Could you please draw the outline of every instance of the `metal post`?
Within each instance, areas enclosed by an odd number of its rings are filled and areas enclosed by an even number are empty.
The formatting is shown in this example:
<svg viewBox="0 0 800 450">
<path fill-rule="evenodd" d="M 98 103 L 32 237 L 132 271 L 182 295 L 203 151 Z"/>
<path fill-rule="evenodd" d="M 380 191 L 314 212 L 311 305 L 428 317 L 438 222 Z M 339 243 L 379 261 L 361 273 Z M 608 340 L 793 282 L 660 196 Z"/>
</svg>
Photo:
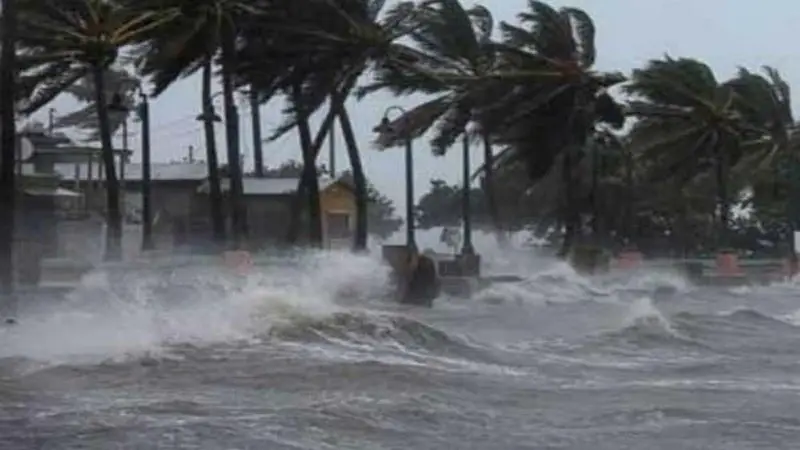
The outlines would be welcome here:
<svg viewBox="0 0 800 450">
<path fill-rule="evenodd" d="M 464 239 L 462 249 L 462 254 L 467 255 L 474 255 L 474 249 L 472 239 L 471 209 L 470 172 L 470 159 L 469 150 L 470 152 L 469 138 L 465 130 L 463 137 L 463 162 L 462 166 L 463 172 L 462 174 L 463 178 L 462 210 L 463 228 Z"/>
<path fill-rule="evenodd" d="M 48 134 L 53 137 L 54 131 L 54 117 L 55 109 L 51 107 L 48 111 Z"/>
<path fill-rule="evenodd" d="M 142 127 L 142 139 L 141 143 L 142 147 L 142 218 L 143 222 L 142 237 L 142 250 L 151 250 L 155 248 L 152 235 L 152 216 L 151 193 L 151 166 L 150 133 L 149 105 L 147 96 L 142 93 L 139 111 Z"/>
<path fill-rule="evenodd" d="M 258 100 L 257 92 L 251 86 L 249 94 L 252 128 L 253 146 L 255 173 L 256 177 L 264 177 L 263 144 L 261 134 L 261 128 L 260 107 Z"/>
<path fill-rule="evenodd" d="M 336 156 L 335 151 L 336 147 L 335 138 L 335 126 L 331 126 L 329 133 L 329 156 L 330 172 L 331 178 L 336 178 Z"/>
<path fill-rule="evenodd" d="M 413 167 L 413 157 L 412 138 L 406 137 L 405 160 L 406 184 L 406 222 L 407 234 L 406 243 L 408 248 L 413 251 L 416 251 L 415 230 L 414 207 L 414 190 Z"/>
</svg>

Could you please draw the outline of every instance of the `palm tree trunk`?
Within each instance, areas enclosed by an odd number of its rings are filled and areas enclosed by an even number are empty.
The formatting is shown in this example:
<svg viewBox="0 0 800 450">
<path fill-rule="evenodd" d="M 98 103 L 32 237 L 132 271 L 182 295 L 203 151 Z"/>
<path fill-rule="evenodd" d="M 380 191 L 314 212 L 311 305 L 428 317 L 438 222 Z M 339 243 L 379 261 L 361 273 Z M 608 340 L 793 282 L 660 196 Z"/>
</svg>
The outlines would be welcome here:
<svg viewBox="0 0 800 450">
<path fill-rule="evenodd" d="M 229 200 L 231 211 L 231 227 L 234 247 L 238 249 L 242 247 L 246 228 L 243 204 L 243 183 L 239 147 L 239 135 L 238 112 L 235 104 L 232 72 L 235 67 L 234 56 L 235 52 L 234 31 L 231 25 L 226 23 L 224 27 L 222 39 L 222 83 L 225 114 L 226 137 L 228 166 L 230 181 L 230 195 Z"/>
<path fill-rule="evenodd" d="M 17 20 L 16 13 L 16 0 L 4 0 L 2 4 L 2 46 L 0 52 L 0 106 L 0 288 L 6 299 L 10 299 L 13 292 L 14 273 L 13 262 L 16 187 L 14 170 L 15 164 L 16 140 L 14 98 L 16 71 L 15 57 Z"/>
<path fill-rule="evenodd" d="M 600 223 L 598 199 L 599 173 L 600 166 L 598 160 L 599 156 L 598 145 L 594 145 L 592 145 L 591 166 L 591 188 L 590 193 L 591 219 L 592 219 L 591 226 L 594 241 L 599 239 Z"/>
<path fill-rule="evenodd" d="M 216 246 L 222 246 L 225 241 L 225 217 L 223 211 L 223 199 L 220 181 L 219 165 L 216 144 L 214 125 L 215 116 L 212 98 L 212 65 L 209 58 L 205 63 L 203 68 L 202 89 L 202 107 L 204 131 L 206 148 L 206 157 L 208 173 L 210 210 L 210 216 L 213 232 L 212 236 L 213 242 Z"/>
<path fill-rule="evenodd" d="M 573 164 L 571 148 L 568 148 L 565 153 L 562 165 L 562 183 L 564 191 L 564 202 L 562 212 L 565 231 L 561 248 L 558 255 L 565 258 L 569 253 L 573 246 L 579 230 L 580 218 L 576 208 L 575 201 L 572 171 Z"/>
<path fill-rule="evenodd" d="M 719 223 L 718 250 L 724 250 L 729 244 L 729 234 L 730 212 L 727 184 L 727 161 L 726 154 L 720 145 L 716 145 L 716 180 L 718 192 L 719 218 Z"/>
<path fill-rule="evenodd" d="M 323 243 L 320 202 L 319 181 L 315 163 L 315 158 L 309 123 L 309 114 L 303 102 L 300 91 L 300 86 L 296 85 L 293 89 L 294 104 L 298 115 L 297 120 L 303 160 L 303 172 L 301 177 L 301 181 L 306 188 L 309 219 L 309 238 L 311 246 L 322 247 Z"/>
<path fill-rule="evenodd" d="M 482 136 L 484 148 L 484 194 L 498 244 L 504 247 L 508 243 L 502 223 L 495 193 L 494 158 L 491 142 L 489 135 L 485 133 Z"/>
<path fill-rule="evenodd" d="M 115 156 L 111 136 L 111 129 L 105 89 L 104 67 L 97 65 L 93 67 L 93 78 L 95 89 L 95 98 L 102 149 L 102 157 L 105 174 L 107 221 L 105 259 L 109 261 L 117 261 L 122 259 L 122 223 L 120 205 L 120 186 L 116 175 Z"/>
<path fill-rule="evenodd" d="M 337 106 L 340 123 L 347 148 L 349 158 L 353 174 L 355 192 L 356 214 L 356 225 L 354 245 L 354 251 L 363 251 L 367 249 L 368 233 L 368 192 L 366 179 L 357 144 L 350 119 L 342 100 Z"/>
<path fill-rule="evenodd" d="M 302 201 L 307 192 L 305 177 L 301 176 L 298 181 L 298 184 L 290 206 L 290 213 L 289 232 L 287 236 L 287 242 L 290 244 L 295 244 L 299 238 L 300 232 L 300 219 L 302 211 Z M 325 138 L 333 124 L 336 116 L 332 105 L 322 123 L 312 144 L 312 149 L 314 153 L 314 161 L 318 157 L 320 150 Z"/>
</svg>

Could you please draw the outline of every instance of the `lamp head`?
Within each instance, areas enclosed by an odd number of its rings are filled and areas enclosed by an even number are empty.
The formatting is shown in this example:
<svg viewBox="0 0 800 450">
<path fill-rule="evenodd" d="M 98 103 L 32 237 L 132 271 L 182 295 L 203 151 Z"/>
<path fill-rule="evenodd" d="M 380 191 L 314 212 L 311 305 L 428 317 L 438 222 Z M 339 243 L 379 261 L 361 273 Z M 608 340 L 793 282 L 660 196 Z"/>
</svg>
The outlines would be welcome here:
<svg viewBox="0 0 800 450">
<path fill-rule="evenodd" d="M 213 112 L 211 116 L 209 121 L 217 123 L 218 122 L 222 122 L 222 121 L 221 117 L 217 114 Z M 207 115 L 206 117 L 205 113 L 200 113 L 196 118 L 197 121 L 203 122 L 207 120 Z"/>
<path fill-rule="evenodd" d="M 380 124 L 374 127 L 373 131 L 380 134 L 389 133 L 393 132 L 394 130 L 388 118 L 389 117 L 384 116 L 381 120 Z"/>
</svg>

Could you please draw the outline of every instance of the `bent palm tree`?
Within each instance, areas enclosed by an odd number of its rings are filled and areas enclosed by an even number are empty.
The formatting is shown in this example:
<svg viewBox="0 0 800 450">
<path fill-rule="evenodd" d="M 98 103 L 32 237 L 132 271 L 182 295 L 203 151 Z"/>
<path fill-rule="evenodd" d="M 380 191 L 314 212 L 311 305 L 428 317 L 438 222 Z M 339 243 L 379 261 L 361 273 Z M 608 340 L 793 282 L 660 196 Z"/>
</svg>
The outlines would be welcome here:
<svg viewBox="0 0 800 450">
<path fill-rule="evenodd" d="M 494 27 L 494 21 L 489 10 L 481 6 L 476 6 L 468 10 L 457 0 L 429 0 L 420 5 L 415 14 L 415 25 L 410 37 L 419 51 L 414 53 L 417 67 L 425 67 L 437 75 L 443 74 L 472 77 L 478 80 L 484 80 L 498 69 L 496 53 L 491 37 Z M 454 87 L 443 81 L 436 84 L 438 78 L 434 76 L 423 87 L 418 84 L 418 71 L 406 71 L 395 75 L 391 72 L 397 68 L 384 64 L 376 82 L 359 90 L 359 96 L 380 89 L 387 88 L 399 94 L 423 88 L 428 93 L 436 93 L 436 97 L 419 105 L 391 122 L 393 133 L 380 135 L 378 143 L 384 147 L 403 143 L 397 136 L 422 135 L 436 125 L 436 133 L 432 140 L 433 152 L 438 155 L 444 154 L 458 138 L 467 132 L 467 125 L 476 119 L 473 113 L 489 100 L 480 96 L 484 92 L 469 85 Z M 498 238 L 502 239 L 501 228 L 494 191 L 494 160 L 489 130 L 478 126 L 480 137 L 484 147 L 484 188 L 491 216 Z"/>
<path fill-rule="evenodd" d="M 730 212 L 729 171 L 741 158 L 745 149 L 742 144 L 753 129 L 744 122 L 742 113 L 737 109 L 736 91 L 731 84 L 718 82 L 708 65 L 692 59 L 665 59 L 651 61 L 646 67 L 633 72 L 631 83 L 625 87 L 625 91 L 639 99 L 630 103 L 630 114 L 641 119 L 635 125 L 631 133 L 633 144 L 659 173 L 655 177 L 670 178 L 678 175 L 685 180 L 709 173 L 713 173 L 717 188 L 718 222 L 719 230 L 718 245 L 723 247 L 728 244 L 728 237 Z"/>
<path fill-rule="evenodd" d="M 352 169 L 357 205 L 355 250 L 366 248 L 368 219 L 368 193 L 365 176 L 354 132 L 345 103 L 358 78 L 373 64 L 397 60 L 407 49 L 394 41 L 408 33 L 414 8 L 412 2 L 401 2 L 379 19 L 385 0 L 360 0 L 352 1 L 332 0 L 305 3 L 287 2 L 281 4 L 283 24 L 269 25 L 270 31 L 261 31 L 271 36 L 263 46 L 264 38 L 248 40 L 259 44 L 260 48 L 250 53 L 264 55 L 252 63 L 247 80 L 267 95 L 278 90 L 289 92 L 293 103 L 288 122 L 278 130 L 284 132 L 299 126 L 304 150 L 308 174 L 303 177 L 304 184 L 314 182 L 313 163 L 318 154 L 322 140 L 305 138 L 302 121 L 329 100 L 331 111 L 316 136 L 323 138 L 332 119 L 338 118 L 342 129 Z M 276 76 L 274 65 L 278 61 L 288 69 Z"/>
<path fill-rule="evenodd" d="M 233 92 L 233 75 L 236 68 L 235 50 L 239 23 L 261 17 L 264 11 L 262 2 L 239 0 L 128 0 L 131 8 L 141 11 L 157 12 L 165 9 L 175 11 L 174 20 L 165 21 L 156 34 L 150 37 L 143 53 L 143 74 L 153 77 L 154 95 L 159 95 L 177 80 L 192 74 L 203 67 L 219 53 L 221 62 L 228 167 L 230 171 L 230 206 L 234 245 L 240 245 L 246 231 L 242 201 L 242 176 L 238 137 L 238 119 L 236 115 Z M 210 172 L 212 211 L 215 235 L 219 239 L 220 232 L 216 218 L 219 211 L 218 197 L 215 193 L 218 182 Z M 203 100 L 205 120 L 211 120 L 212 114 L 207 114 L 211 100 L 209 95 L 205 95 Z M 211 152 L 212 148 L 207 141 L 207 151 Z"/>
<path fill-rule="evenodd" d="M 2 44 L 0 51 L 0 208 L 2 208 L 0 220 L 0 286 L 6 299 L 10 298 L 13 289 L 14 277 L 13 259 L 16 185 L 15 180 L 16 127 L 14 93 L 17 87 L 15 83 L 16 71 L 17 31 L 17 0 L 3 0 L 2 5 L 2 25 L 0 29 L 2 33 Z"/>
<path fill-rule="evenodd" d="M 107 226 L 105 259 L 117 260 L 122 258 L 121 237 L 122 239 L 119 183 L 116 174 L 111 135 L 105 72 L 116 60 L 120 49 L 135 42 L 162 22 L 169 19 L 169 12 L 163 12 L 159 15 L 153 12 L 133 13 L 112 2 L 101 0 L 45 0 L 29 4 L 30 9 L 25 11 L 23 23 L 27 31 L 22 42 L 26 50 L 20 57 L 23 84 L 38 86 L 33 95 L 22 104 L 21 113 L 28 114 L 34 112 L 81 79 L 90 76 L 94 87 L 94 100 L 102 149 L 102 156 L 106 177 L 106 208 Z"/>
<path fill-rule="evenodd" d="M 540 1 L 529 0 L 529 11 L 519 14 L 520 26 L 501 23 L 504 39 L 497 49 L 501 61 L 499 70 L 489 78 L 487 90 L 496 101 L 482 108 L 480 121 L 492 131 L 494 140 L 506 148 L 496 159 L 500 165 L 522 161 L 526 164 L 531 181 L 535 183 L 552 171 L 560 172 L 561 187 L 563 191 L 561 213 L 565 231 L 561 252 L 564 256 L 570 249 L 579 231 L 581 219 L 575 196 L 575 170 L 598 123 L 605 123 L 615 128 L 622 127 L 625 119 L 621 108 L 608 93 L 608 89 L 626 80 L 623 74 L 598 72 L 592 69 L 596 58 L 595 27 L 590 17 L 582 10 L 574 8 L 555 9 Z"/>
<path fill-rule="evenodd" d="M 88 132 L 87 141 L 96 141 L 100 139 L 100 132 L 98 128 L 97 113 L 94 100 L 95 94 L 94 84 L 91 77 L 84 77 L 75 84 L 64 90 L 86 106 L 58 118 L 54 124 L 55 128 L 75 127 L 79 130 Z M 106 94 L 107 98 L 118 96 L 126 110 L 124 113 L 110 114 L 109 119 L 112 136 L 116 133 L 133 112 L 137 97 L 140 82 L 138 78 L 123 68 L 110 68 L 105 71 L 104 77 L 106 81 Z"/>
</svg>

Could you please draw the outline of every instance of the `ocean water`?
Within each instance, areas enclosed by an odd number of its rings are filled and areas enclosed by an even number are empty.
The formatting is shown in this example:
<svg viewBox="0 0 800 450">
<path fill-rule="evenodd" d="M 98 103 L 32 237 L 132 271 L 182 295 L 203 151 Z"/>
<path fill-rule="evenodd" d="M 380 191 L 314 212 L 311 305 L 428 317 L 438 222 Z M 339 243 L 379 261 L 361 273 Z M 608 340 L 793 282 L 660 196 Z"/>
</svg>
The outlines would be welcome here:
<svg viewBox="0 0 800 450">
<path fill-rule="evenodd" d="M 227 277 L 209 268 L 89 274 L 80 289 L 61 301 L 22 304 L 17 325 L 0 329 L 0 449 L 610 449 L 796 449 L 800 443 L 800 291 L 792 282 L 757 288 L 695 288 L 674 274 L 645 271 L 595 278 L 580 277 L 562 263 L 521 250 L 487 255 L 487 271 L 521 274 L 525 282 L 495 286 L 470 298 L 441 298 L 432 309 L 404 307 L 385 300 L 387 271 L 376 257 L 313 253 L 275 262 L 244 279 Z"/>
</svg>

